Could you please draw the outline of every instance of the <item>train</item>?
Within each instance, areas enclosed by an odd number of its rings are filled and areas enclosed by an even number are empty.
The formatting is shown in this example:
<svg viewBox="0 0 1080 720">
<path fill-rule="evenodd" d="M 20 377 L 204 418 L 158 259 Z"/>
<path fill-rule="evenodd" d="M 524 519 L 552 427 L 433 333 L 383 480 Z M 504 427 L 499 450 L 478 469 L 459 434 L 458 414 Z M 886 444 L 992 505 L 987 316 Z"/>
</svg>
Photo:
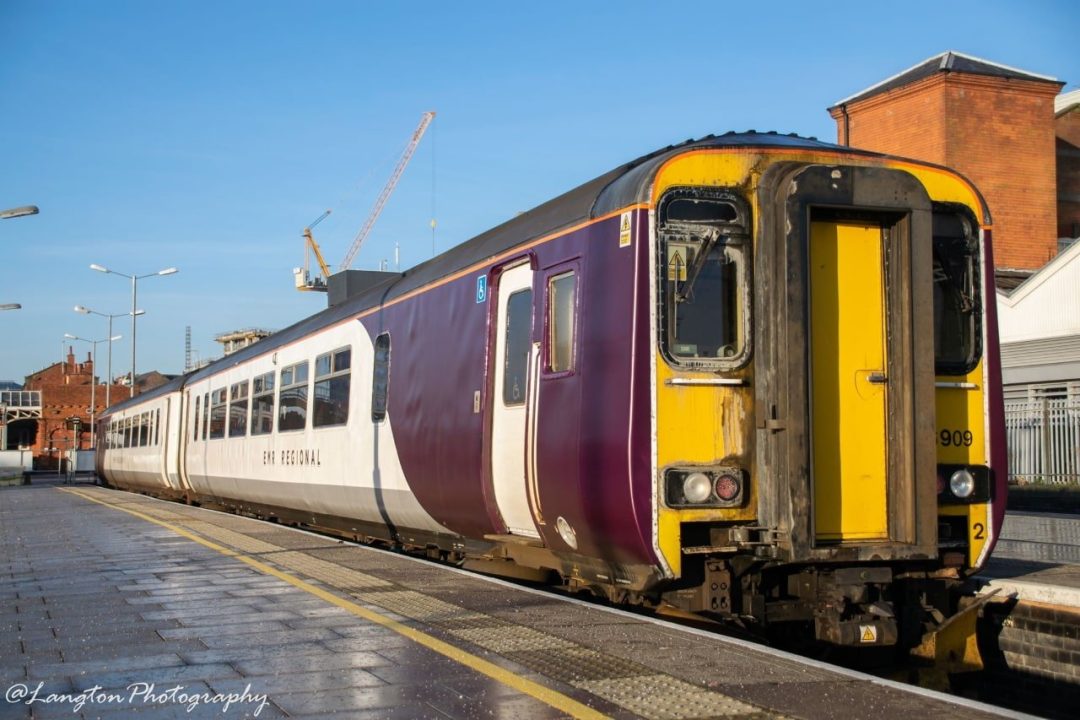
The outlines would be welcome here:
<svg viewBox="0 0 1080 720">
<path fill-rule="evenodd" d="M 608 172 L 402 273 L 348 271 L 332 278 L 328 308 L 217 361 L 107 409 L 96 422 L 97 474 L 107 486 L 319 529 L 492 573 L 550 584 L 625 605 L 668 609 L 806 637 L 827 647 L 912 646 L 961 608 L 972 576 L 988 558 L 1002 526 L 1007 477 L 989 209 L 975 186 L 948 168 L 791 135 L 751 132 L 711 136 L 658 150 Z"/>
</svg>

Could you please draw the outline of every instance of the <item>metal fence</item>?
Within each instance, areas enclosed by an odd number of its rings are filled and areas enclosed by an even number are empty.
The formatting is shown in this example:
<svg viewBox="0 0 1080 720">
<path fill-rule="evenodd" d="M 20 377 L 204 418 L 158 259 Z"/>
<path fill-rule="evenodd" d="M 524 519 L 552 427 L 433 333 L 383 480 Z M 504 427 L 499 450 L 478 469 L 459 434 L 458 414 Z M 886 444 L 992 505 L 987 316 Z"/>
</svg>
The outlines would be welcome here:
<svg viewBox="0 0 1080 720">
<path fill-rule="evenodd" d="M 1010 481 L 1022 483 L 1080 484 L 1080 398 L 1065 399 L 1045 399 L 1021 402 L 1006 402 L 1005 407 Z"/>
</svg>

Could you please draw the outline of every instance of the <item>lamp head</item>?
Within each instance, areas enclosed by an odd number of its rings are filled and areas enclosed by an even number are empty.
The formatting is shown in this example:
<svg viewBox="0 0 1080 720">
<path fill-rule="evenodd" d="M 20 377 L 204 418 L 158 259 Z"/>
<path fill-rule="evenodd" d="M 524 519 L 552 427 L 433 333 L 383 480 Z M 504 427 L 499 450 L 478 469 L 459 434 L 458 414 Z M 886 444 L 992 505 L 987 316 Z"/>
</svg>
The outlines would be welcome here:
<svg viewBox="0 0 1080 720">
<path fill-rule="evenodd" d="M 157 273 L 159 275 L 169 275 L 177 273 L 178 269 L 175 267 L 171 267 L 162 270 Z"/>
<path fill-rule="evenodd" d="M 74 306 L 74 311 L 83 314 L 88 314 L 92 311 L 84 306 L 80 305 Z"/>
<path fill-rule="evenodd" d="M 88 267 L 93 270 L 106 273 L 111 272 L 106 268 L 97 264 L 92 264 Z"/>
</svg>

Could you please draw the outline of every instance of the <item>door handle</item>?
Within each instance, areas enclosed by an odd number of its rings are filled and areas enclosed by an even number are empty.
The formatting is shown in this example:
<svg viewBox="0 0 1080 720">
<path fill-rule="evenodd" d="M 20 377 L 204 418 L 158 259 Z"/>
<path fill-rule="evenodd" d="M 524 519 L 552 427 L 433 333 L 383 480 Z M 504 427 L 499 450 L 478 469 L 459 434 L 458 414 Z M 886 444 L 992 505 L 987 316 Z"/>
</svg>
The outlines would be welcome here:
<svg viewBox="0 0 1080 720">
<path fill-rule="evenodd" d="M 882 372 L 870 372 L 867 377 L 867 381 L 872 384 L 878 384 L 880 385 L 887 384 L 887 376 Z"/>
</svg>

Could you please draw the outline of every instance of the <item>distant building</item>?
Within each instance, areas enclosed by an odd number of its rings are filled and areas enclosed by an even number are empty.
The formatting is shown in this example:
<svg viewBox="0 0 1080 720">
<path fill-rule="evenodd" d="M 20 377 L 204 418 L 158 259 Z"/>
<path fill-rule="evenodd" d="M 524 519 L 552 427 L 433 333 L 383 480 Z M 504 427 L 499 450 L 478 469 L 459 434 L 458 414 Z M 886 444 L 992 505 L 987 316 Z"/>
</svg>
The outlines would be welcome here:
<svg viewBox="0 0 1080 720">
<path fill-rule="evenodd" d="M 1009 293 L 998 293 L 998 310 L 1004 384 L 1006 398 L 1018 400 L 1040 400 L 1044 398 L 1070 398 L 1080 401 L 1080 243 L 1075 243 Z"/>
<path fill-rule="evenodd" d="M 828 109 L 837 124 L 838 140 L 841 144 L 928 161 L 949 167 L 967 176 L 985 196 L 993 219 L 996 270 L 1017 271 L 1021 279 L 1050 261 L 1058 252 L 1056 159 L 1060 158 L 1055 136 L 1055 98 L 1064 84 L 1056 79 L 955 52 L 944 52 L 842 100 Z"/>
<path fill-rule="evenodd" d="M 214 338 L 216 342 L 221 343 L 223 347 L 225 355 L 229 355 L 237 351 L 253 344 L 259 340 L 272 334 L 273 331 L 264 329 L 252 328 L 232 331 L 220 334 Z"/>
<path fill-rule="evenodd" d="M 135 394 L 137 395 L 153 389 L 165 384 L 179 376 L 163 374 L 157 371 L 150 371 L 152 372 L 136 375 Z"/>
<path fill-rule="evenodd" d="M 7 432 L 7 449 L 29 448 L 33 450 L 35 468 L 41 469 L 55 469 L 61 453 L 70 449 L 89 449 L 92 445 L 91 418 L 91 396 L 94 400 L 94 416 L 105 410 L 105 385 L 100 383 L 93 387 L 96 380 L 93 363 L 89 353 L 85 362 L 76 362 L 73 351 L 70 347 L 64 362 L 53 364 L 26 377 L 23 390 L 41 392 L 41 418 L 20 420 L 10 423 Z M 111 399 L 115 401 L 127 397 L 129 390 L 124 385 L 114 384 L 110 390 Z"/>
<path fill-rule="evenodd" d="M 1059 95 L 1055 100 L 1056 161 L 1058 194 L 1057 219 L 1060 250 L 1064 250 L 1074 240 L 1080 237 L 1080 89 Z"/>
</svg>

